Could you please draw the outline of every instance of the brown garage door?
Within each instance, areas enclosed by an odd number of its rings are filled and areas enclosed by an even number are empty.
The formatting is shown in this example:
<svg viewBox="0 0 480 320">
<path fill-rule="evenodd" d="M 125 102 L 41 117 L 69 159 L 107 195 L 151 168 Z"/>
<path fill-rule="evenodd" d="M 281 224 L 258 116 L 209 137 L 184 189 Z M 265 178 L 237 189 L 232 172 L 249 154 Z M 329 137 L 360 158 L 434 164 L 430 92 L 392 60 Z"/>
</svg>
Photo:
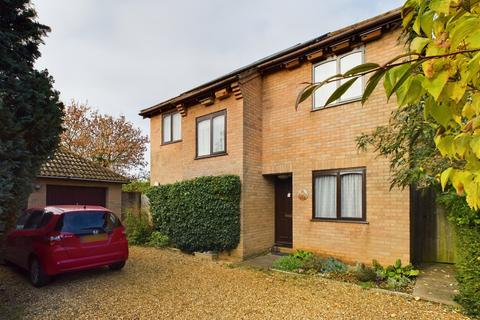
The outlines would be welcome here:
<svg viewBox="0 0 480 320">
<path fill-rule="evenodd" d="M 64 185 L 47 185 L 46 205 L 97 205 L 105 207 L 106 205 L 106 188 L 96 187 L 62 186 Z"/>
</svg>

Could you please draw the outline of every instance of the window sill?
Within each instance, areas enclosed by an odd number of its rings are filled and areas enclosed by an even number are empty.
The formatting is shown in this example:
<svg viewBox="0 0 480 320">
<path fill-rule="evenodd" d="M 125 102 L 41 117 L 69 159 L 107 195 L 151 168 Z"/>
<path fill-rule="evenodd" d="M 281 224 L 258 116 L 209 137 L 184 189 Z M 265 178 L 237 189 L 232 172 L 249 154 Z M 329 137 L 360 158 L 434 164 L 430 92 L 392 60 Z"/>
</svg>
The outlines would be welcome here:
<svg viewBox="0 0 480 320">
<path fill-rule="evenodd" d="M 164 142 L 161 144 L 162 146 L 167 145 L 173 144 L 177 143 L 182 142 L 182 139 L 178 140 L 168 142 Z"/>
<path fill-rule="evenodd" d="M 224 156 L 228 155 L 227 151 L 222 153 L 213 154 L 209 155 L 199 156 L 195 157 L 195 160 L 199 160 L 209 158 Z"/>
<path fill-rule="evenodd" d="M 359 220 L 337 219 L 327 219 L 317 218 L 313 218 L 309 221 L 314 222 L 327 222 L 340 223 L 344 223 L 363 224 L 369 224 L 369 221 Z"/>
<path fill-rule="evenodd" d="M 314 112 L 331 108 L 341 106 L 343 105 L 361 101 L 361 97 L 357 97 L 357 98 L 350 99 L 348 100 L 342 101 L 332 104 L 329 105 L 325 107 L 321 107 L 315 108 L 313 105 L 311 111 L 312 112 Z"/>
</svg>

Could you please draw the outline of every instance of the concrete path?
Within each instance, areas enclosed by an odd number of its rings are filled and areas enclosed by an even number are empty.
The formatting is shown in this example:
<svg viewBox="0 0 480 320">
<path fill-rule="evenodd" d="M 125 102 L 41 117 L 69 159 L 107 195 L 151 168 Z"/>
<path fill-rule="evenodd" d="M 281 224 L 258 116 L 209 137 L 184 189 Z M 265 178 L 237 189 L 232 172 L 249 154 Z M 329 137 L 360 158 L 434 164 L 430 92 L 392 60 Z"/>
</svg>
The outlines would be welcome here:
<svg viewBox="0 0 480 320">
<path fill-rule="evenodd" d="M 453 264 L 422 264 L 420 267 L 421 272 L 417 279 L 413 293 L 414 296 L 425 300 L 442 303 L 454 306 L 458 305 L 453 301 L 453 297 L 458 293 L 457 283 L 455 277 L 455 269 Z"/>
<path fill-rule="evenodd" d="M 269 270 L 272 266 L 274 261 L 281 257 L 281 255 L 271 254 L 267 254 L 265 255 L 260 256 L 250 259 L 246 260 L 242 262 L 241 261 L 241 265 L 244 265 L 265 270 Z"/>
</svg>

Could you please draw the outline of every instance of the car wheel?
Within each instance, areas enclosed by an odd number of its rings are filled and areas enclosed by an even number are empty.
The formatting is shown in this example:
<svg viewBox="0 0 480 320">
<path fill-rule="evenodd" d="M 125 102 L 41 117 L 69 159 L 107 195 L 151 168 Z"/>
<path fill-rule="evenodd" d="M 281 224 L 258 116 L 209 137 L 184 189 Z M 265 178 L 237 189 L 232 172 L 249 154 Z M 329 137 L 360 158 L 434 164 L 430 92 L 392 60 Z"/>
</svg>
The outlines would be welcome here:
<svg viewBox="0 0 480 320">
<path fill-rule="evenodd" d="M 125 265 L 125 261 L 121 261 L 123 262 L 120 262 L 109 265 L 109 268 L 112 270 L 121 270 Z"/>
<path fill-rule="evenodd" d="M 34 258 L 33 258 L 30 263 L 29 274 L 30 278 L 30 282 L 36 287 L 40 287 L 46 285 L 50 281 L 50 277 L 45 273 L 38 259 Z"/>
</svg>

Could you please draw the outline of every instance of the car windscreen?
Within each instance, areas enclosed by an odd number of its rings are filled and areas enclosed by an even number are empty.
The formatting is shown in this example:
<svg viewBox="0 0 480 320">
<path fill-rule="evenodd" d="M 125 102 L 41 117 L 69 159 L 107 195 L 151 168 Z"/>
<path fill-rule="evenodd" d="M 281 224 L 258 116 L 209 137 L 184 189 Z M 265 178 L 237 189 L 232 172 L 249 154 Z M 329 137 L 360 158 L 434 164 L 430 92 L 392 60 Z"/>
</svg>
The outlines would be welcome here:
<svg viewBox="0 0 480 320">
<path fill-rule="evenodd" d="M 66 232 L 76 234 L 78 235 L 111 232 L 114 227 L 111 220 L 109 212 L 99 211 L 83 211 L 79 212 L 74 212 L 64 213 L 60 228 L 62 232 Z"/>
</svg>

